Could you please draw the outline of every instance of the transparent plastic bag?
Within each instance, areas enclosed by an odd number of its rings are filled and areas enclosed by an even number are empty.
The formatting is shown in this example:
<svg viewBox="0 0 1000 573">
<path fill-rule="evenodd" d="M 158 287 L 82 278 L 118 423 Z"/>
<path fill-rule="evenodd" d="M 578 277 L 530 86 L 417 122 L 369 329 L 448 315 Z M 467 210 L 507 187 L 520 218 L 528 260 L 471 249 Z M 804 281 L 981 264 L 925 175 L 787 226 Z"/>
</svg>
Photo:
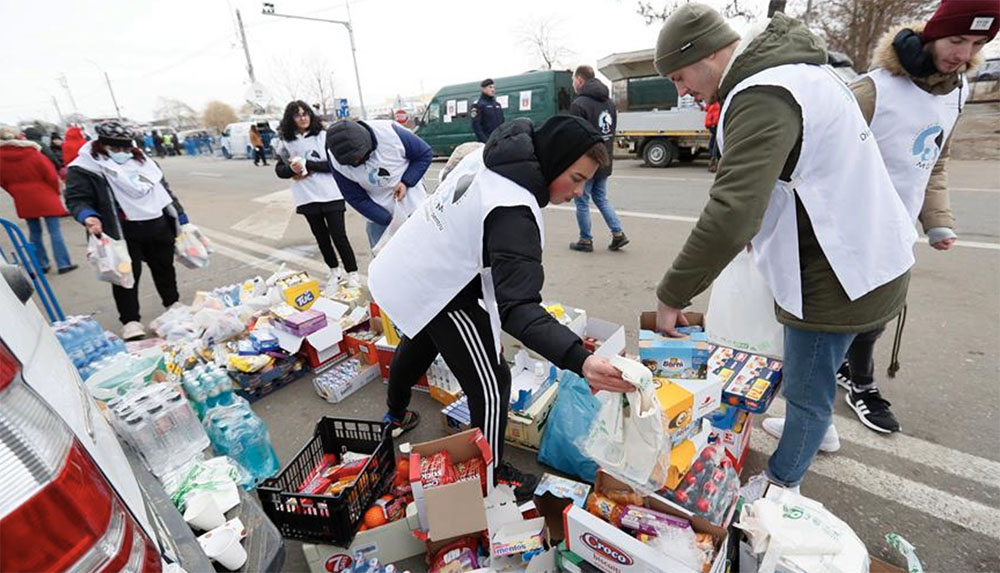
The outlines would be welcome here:
<svg viewBox="0 0 1000 573">
<path fill-rule="evenodd" d="M 400 201 L 395 201 L 394 203 L 392 220 L 372 250 L 375 257 L 379 253 L 408 218 L 409 214 Z"/>
<path fill-rule="evenodd" d="M 103 281 L 128 289 L 134 288 L 135 283 L 132 262 L 125 241 L 113 239 L 105 233 L 98 237 L 90 234 L 88 242 L 87 258 L 97 271 L 97 279 Z"/>
<path fill-rule="evenodd" d="M 180 226 L 179 232 L 175 240 L 175 253 L 177 261 L 186 267 L 194 269 L 207 266 L 212 249 L 208 240 L 194 224 L 185 224 Z"/>
<path fill-rule="evenodd" d="M 778 358 L 783 357 L 783 328 L 775 318 L 773 295 L 769 285 L 754 263 L 750 253 L 743 249 L 730 263 L 714 281 L 705 320 L 707 336 L 711 342 L 735 349 Z"/>
</svg>

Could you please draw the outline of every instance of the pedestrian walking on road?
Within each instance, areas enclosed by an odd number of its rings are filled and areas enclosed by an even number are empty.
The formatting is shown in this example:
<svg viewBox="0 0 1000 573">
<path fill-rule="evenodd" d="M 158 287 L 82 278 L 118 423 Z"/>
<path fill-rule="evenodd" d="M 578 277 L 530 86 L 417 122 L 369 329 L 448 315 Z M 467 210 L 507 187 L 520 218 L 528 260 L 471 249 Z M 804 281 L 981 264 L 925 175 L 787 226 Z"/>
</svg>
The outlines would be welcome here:
<svg viewBox="0 0 1000 573">
<path fill-rule="evenodd" d="M 614 138 L 617 122 L 617 113 L 615 105 L 609 96 L 609 89 L 596 77 L 592 67 L 584 65 L 577 68 L 573 77 L 573 87 L 578 96 L 570 105 L 570 113 L 586 120 L 602 134 L 608 152 L 609 162 L 607 166 L 599 168 L 594 177 L 585 184 L 582 196 L 574 198 L 580 237 L 578 241 L 570 244 L 572 251 L 593 252 L 593 242 L 590 207 L 591 199 L 597 207 L 612 234 L 612 240 L 608 248 L 616 252 L 629 243 L 613 206 L 608 198 L 608 179 L 612 172 L 614 145 Z"/>
<path fill-rule="evenodd" d="M 786 431 L 765 468 L 769 481 L 796 489 L 812 462 L 830 423 L 837 388 L 836 373 L 855 336 L 883 325 L 903 311 L 916 234 L 858 106 L 841 80 L 824 67 L 828 59 L 823 42 L 799 22 L 779 12 L 769 19 L 752 25 L 742 39 L 712 7 L 692 2 L 678 8 L 663 24 L 656 47 L 654 63 L 659 73 L 673 81 L 680 95 L 706 100 L 717 96 L 723 104 L 716 138 L 726 162 L 721 163 L 706 205 L 689 238 L 658 286 L 657 329 L 672 336 L 685 320 L 682 312 L 750 242 L 755 262 L 775 296 L 777 320 L 784 326 L 783 394 L 786 400 Z M 829 149 L 838 149 L 833 161 Z"/>
<path fill-rule="evenodd" d="M 327 130 L 326 143 L 337 184 L 346 201 L 367 220 L 366 230 L 370 245 L 373 249 L 395 217 L 409 217 L 427 196 L 422 179 L 433 159 L 432 149 L 427 143 L 403 126 L 392 120 L 373 120 L 367 121 L 339 120 Z"/>
<path fill-rule="evenodd" d="M 57 172 L 59 172 L 60 176 L 64 178 L 63 166 L 64 168 L 62 145 L 63 147 L 63 141 L 62 136 L 57 132 L 55 131 L 50 134 L 50 140 L 49 149 L 51 157 L 54 158 L 57 168 Z"/>
<path fill-rule="evenodd" d="M 42 223 L 47 227 L 58 274 L 63 274 L 76 269 L 77 265 L 73 264 L 61 232 L 61 218 L 69 215 L 61 197 L 58 175 L 50 160 L 41 153 L 39 145 L 34 141 L 14 139 L 13 134 L 4 133 L 0 142 L 0 185 L 13 199 L 18 217 L 24 219 L 29 229 L 29 239 L 35 249 L 37 260 L 44 274 L 50 270 L 51 263 L 43 242 Z"/>
<path fill-rule="evenodd" d="M 188 224 L 188 219 L 180 203 L 173 194 L 158 165 L 135 145 L 130 133 L 119 122 L 111 121 L 96 126 L 97 139 L 84 145 L 67 172 L 66 203 L 74 218 L 86 227 L 88 233 L 98 237 L 105 233 L 113 239 L 125 241 L 131 258 L 135 285 L 128 289 L 112 284 L 112 292 L 123 328 L 122 337 L 128 341 L 146 336 L 141 320 L 138 289 L 143 262 L 147 265 L 164 308 L 170 307 L 179 301 L 174 262 L 174 245 L 179 225 Z"/>
<path fill-rule="evenodd" d="M 163 136 L 156 130 L 152 130 L 152 137 L 154 144 L 155 151 L 158 158 L 163 158 L 166 154 L 166 149 Z"/>
<path fill-rule="evenodd" d="M 36 143 L 40 151 L 51 163 L 58 173 L 62 166 L 62 160 L 61 156 L 56 156 L 49 146 L 43 141 L 43 131 L 39 128 L 34 126 L 30 126 L 25 128 L 23 132 L 25 139 Z"/>
<path fill-rule="evenodd" d="M 331 164 L 327 158 L 326 137 L 321 120 L 307 103 L 297 100 L 288 104 L 278 128 L 280 140 L 277 146 L 275 172 L 280 179 L 293 179 L 291 190 L 297 213 L 304 216 L 326 263 L 330 270 L 327 284 L 332 287 L 345 283 L 352 287 L 360 286 L 357 261 L 347 234 L 345 220 L 346 204 L 332 172 Z M 343 260 L 342 268 L 339 259 Z"/>
<path fill-rule="evenodd" d="M 478 141 L 485 143 L 495 129 L 504 122 L 504 113 L 501 105 L 496 99 L 496 87 L 493 79 L 486 79 L 481 82 L 481 96 L 474 104 L 470 110 L 471 122 L 474 133 Z"/>
<path fill-rule="evenodd" d="M 254 124 L 249 127 L 249 138 L 253 153 L 253 157 L 254 165 L 257 166 L 262 162 L 263 166 L 267 166 L 266 155 L 264 148 L 264 143 L 259 133 L 257 126 Z"/>
<path fill-rule="evenodd" d="M 980 50 L 995 37 L 1000 27 L 1000 3 L 995 0 L 944 0 L 928 22 L 897 26 L 880 39 L 873 54 L 872 71 L 854 82 L 850 86 L 873 133 L 895 188 L 908 212 L 912 224 L 920 223 L 932 247 L 940 251 L 949 250 L 957 240 L 949 196 L 947 170 L 951 137 L 969 91 L 965 74 L 981 62 Z M 900 431 L 900 425 L 875 382 L 874 345 L 886 328 L 881 326 L 873 330 L 857 334 L 837 375 L 838 383 L 847 390 L 845 400 L 864 425 L 880 434 Z M 831 424 L 821 446 L 824 451 L 836 451 L 840 442 L 835 426 Z M 783 417 L 763 421 L 765 431 L 780 438 L 784 427 Z M 904 324 L 900 321 L 894 343 L 890 373 L 898 368 L 897 358 Z"/>
<path fill-rule="evenodd" d="M 711 135 L 709 143 L 709 172 L 713 173 L 717 172 L 719 156 L 717 140 L 717 128 L 721 111 L 721 105 L 717 98 L 713 98 L 711 102 L 705 108 L 706 114 L 704 126 L 709 130 Z"/>
<path fill-rule="evenodd" d="M 510 121 L 496 130 L 484 148 L 471 151 L 450 173 L 426 204 L 427 215 L 409 218 L 370 265 L 369 287 L 373 298 L 404 334 L 392 360 L 388 390 L 386 420 L 396 437 L 418 425 L 419 415 L 408 409 L 412 389 L 440 352 L 468 397 L 472 425 L 482 430 L 493 451 L 493 463 L 489 469 L 496 482 L 510 484 L 520 500 L 530 497 L 538 480 L 503 461 L 504 441 L 512 378 L 500 350 L 500 327 L 556 365 L 584 376 L 595 390 L 625 391 L 630 387 L 609 362 L 586 351 L 580 338 L 548 314 L 540 305 L 544 274 L 542 263 L 543 206 L 567 202 L 582 194 L 584 183 L 609 162 L 601 133 L 581 118 L 563 115 L 553 117 L 537 130 L 527 117 Z"/>
</svg>

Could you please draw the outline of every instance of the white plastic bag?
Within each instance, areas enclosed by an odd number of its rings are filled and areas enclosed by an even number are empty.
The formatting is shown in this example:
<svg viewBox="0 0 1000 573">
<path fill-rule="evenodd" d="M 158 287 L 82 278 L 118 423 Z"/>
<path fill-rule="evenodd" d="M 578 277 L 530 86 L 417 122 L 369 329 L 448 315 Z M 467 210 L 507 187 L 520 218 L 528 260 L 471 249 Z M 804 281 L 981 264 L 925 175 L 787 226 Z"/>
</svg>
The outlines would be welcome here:
<svg viewBox="0 0 1000 573">
<path fill-rule="evenodd" d="M 394 203 L 392 220 L 372 250 L 373 256 L 377 256 L 380 251 L 389 241 L 408 218 L 410 214 L 401 201 L 395 201 Z"/>
<path fill-rule="evenodd" d="M 210 242 L 194 224 L 185 224 L 180 226 L 175 242 L 175 251 L 176 259 L 183 265 L 192 269 L 205 267 L 209 261 L 209 256 L 212 251 Z"/>
<path fill-rule="evenodd" d="M 97 271 L 97 279 L 107 282 L 129 289 L 133 288 L 135 283 L 131 258 L 129 254 L 125 241 L 113 239 L 105 233 L 98 237 L 90 234 L 88 242 L 87 258 Z"/>
<path fill-rule="evenodd" d="M 707 335 L 710 341 L 716 344 L 757 354 L 779 358 L 783 357 L 783 328 L 775 319 L 773 294 L 768 284 L 753 262 L 751 254 L 743 249 L 720 274 L 713 284 L 705 321 Z"/>
<path fill-rule="evenodd" d="M 611 359 L 611 363 L 622 372 L 624 380 L 633 385 L 635 389 L 627 394 L 602 392 L 597 395 L 601 408 L 581 449 L 603 469 L 643 490 L 649 490 L 652 476 L 662 456 L 670 452 L 670 443 L 662 428 L 662 411 L 656 395 L 651 372 L 642 364 L 623 357 L 616 356 Z"/>
</svg>

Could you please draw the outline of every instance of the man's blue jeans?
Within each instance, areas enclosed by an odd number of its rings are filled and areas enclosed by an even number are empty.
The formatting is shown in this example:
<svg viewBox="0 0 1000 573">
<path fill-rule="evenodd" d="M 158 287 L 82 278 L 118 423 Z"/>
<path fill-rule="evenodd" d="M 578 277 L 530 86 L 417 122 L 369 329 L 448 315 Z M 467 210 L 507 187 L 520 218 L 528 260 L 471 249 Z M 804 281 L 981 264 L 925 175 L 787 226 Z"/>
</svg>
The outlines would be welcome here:
<svg viewBox="0 0 1000 573">
<path fill-rule="evenodd" d="M 591 214 L 589 208 L 591 198 L 602 215 L 612 233 L 621 233 L 622 229 L 620 221 L 612 205 L 607 198 L 607 189 L 608 177 L 595 177 L 585 183 L 583 194 L 580 198 L 574 198 L 578 224 L 580 231 L 580 238 L 586 240 L 592 240 Z"/>
<path fill-rule="evenodd" d="M 45 217 L 44 221 L 49 233 L 57 269 L 64 269 L 70 267 L 72 263 L 61 232 L 60 217 Z M 26 219 L 29 230 L 29 241 L 34 245 L 38 262 L 43 270 L 48 270 L 50 266 L 50 261 L 43 243 L 41 218 Z"/>
<path fill-rule="evenodd" d="M 844 360 L 844 356 L 856 335 L 852 333 L 836 333 L 807 331 L 785 326 L 784 333 L 783 395 L 786 401 L 786 419 L 783 432 L 777 448 L 771 456 L 767 466 L 768 479 L 778 484 L 791 487 L 800 483 L 819 449 L 820 444 L 831 422 L 836 391 L 836 372 Z"/>
<path fill-rule="evenodd" d="M 371 221 L 366 221 L 366 232 L 371 248 L 374 248 L 388 227 Z"/>
</svg>

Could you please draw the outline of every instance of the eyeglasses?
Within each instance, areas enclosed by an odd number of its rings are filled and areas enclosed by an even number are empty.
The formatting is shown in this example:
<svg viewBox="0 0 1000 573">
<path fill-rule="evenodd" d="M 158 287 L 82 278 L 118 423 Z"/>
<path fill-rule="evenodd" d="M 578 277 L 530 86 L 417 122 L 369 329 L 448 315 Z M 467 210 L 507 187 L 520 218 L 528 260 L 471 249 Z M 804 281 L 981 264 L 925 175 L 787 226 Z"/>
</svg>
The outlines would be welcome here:
<svg viewBox="0 0 1000 573">
<path fill-rule="evenodd" d="M 303 118 L 307 119 L 311 116 L 307 113 L 300 112 L 294 115 L 295 119 Z"/>
</svg>

